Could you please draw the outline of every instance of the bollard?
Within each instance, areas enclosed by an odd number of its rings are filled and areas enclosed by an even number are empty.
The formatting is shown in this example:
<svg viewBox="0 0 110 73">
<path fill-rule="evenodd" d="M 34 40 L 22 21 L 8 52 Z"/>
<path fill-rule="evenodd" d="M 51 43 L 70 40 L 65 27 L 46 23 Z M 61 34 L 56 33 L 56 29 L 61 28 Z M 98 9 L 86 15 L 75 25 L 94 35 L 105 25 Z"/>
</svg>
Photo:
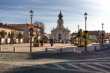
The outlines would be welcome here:
<svg viewBox="0 0 110 73">
<path fill-rule="evenodd" d="M 60 49 L 60 53 L 64 52 L 63 51 L 61 47 Z"/>
<path fill-rule="evenodd" d="M 74 47 L 73 49 L 73 56 L 74 54 Z"/>
<path fill-rule="evenodd" d="M 48 48 L 45 48 L 45 52 L 47 53 L 48 52 Z"/>
<path fill-rule="evenodd" d="M 96 46 L 94 46 L 94 51 L 98 51 L 96 49 Z"/>
<path fill-rule="evenodd" d="M 73 48 L 73 55 L 77 54 L 76 53 L 76 48 Z"/>
<path fill-rule="evenodd" d="M 0 48 L 0 52 L 2 52 L 1 47 Z"/>
<path fill-rule="evenodd" d="M 13 47 L 13 51 L 15 54 L 15 47 Z"/>
</svg>

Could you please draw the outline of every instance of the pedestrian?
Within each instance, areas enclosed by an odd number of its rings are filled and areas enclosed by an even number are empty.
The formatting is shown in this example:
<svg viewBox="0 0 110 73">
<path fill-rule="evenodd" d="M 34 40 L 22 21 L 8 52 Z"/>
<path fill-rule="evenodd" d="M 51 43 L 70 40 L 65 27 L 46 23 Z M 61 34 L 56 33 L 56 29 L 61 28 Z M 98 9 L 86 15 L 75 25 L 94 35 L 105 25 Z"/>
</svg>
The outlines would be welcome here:
<svg viewBox="0 0 110 73">
<path fill-rule="evenodd" d="M 54 42 L 53 39 L 50 39 L 50 44 L 52 48 Z"/>
</svg>

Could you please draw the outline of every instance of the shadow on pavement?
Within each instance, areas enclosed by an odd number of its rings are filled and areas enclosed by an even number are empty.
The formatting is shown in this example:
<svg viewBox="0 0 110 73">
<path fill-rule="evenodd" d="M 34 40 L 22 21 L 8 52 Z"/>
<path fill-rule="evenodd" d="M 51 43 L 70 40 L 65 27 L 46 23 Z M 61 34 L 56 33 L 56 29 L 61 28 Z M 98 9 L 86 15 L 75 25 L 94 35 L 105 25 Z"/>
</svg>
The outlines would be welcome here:
<svg viewBox="0 0 110 73">
<path fill-rule="evenodd" d="M 6 73 L 87 73 L 85 72 L 81 72 L 75 71 L 61 70 L 52 69 L 42 68 L 38 68 L 31 66 L 33 67 L 24 67 L 16 68 L 11 71 L 5 72 Z"/>
<path fill-rule="evenodd" d="M 41 53 L 43 52 L 36 52 L 38 53 L 35 52 L 31 54 L 31 59 L 35 59 L 48 58 L 62 59 L 71 59 L 69 60 L 74 59 L 72 60 L 77 59 L 84 59 L 95 58 L 105 56 L 110 56 L 110 50 L 108 49 L 101 49 L 103 50 L 99 50 L 91 52 L 87 51 L 89 52 L 76 53 L 72 52 L 60 52 L 62 53 L 58 52 L 57 53 L 55 52 L 48 52 L 50 53 L 46 52 Z"/>
</svg>

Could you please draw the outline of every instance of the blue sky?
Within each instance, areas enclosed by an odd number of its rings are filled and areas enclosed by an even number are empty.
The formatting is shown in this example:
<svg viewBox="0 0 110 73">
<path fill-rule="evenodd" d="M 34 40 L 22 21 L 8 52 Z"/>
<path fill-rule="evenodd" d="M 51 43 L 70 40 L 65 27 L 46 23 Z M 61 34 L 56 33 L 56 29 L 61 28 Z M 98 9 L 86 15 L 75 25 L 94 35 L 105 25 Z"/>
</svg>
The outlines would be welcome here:
<svg viewBox="0 0 110 73">
<path fill-rule="evenodd" d="M 50 33 L 50 32 L 53 27 L 55 28 L 57 24 L 57 17 L 60 10 L 62 10 L 62 12 L 64 16 L 64 25 L 65 27 L 70 29 L 72 31 L 70 32 L 77 31 L 77 25 L 79 24 L 82 29 L 84 29 L 84 12 L 87 12 L 88 14 L 87 29 L 90 30 L 101 30 L 101 23 L 104 23 L 104 29 L 108 32 L 110 32 L 110 28 L 109 30 L 110 24 L 110 5 L 110 0 L 0 0 L 0 21 L 4 23 L 28 23 L 29 21 L 29 11 L 32 9 L 34 11 L 34 15 L 33 22 L 38 21 L 40 21 L 44 23 L 46 29 L 44 30 L 48 33 Z"/>
</svg>

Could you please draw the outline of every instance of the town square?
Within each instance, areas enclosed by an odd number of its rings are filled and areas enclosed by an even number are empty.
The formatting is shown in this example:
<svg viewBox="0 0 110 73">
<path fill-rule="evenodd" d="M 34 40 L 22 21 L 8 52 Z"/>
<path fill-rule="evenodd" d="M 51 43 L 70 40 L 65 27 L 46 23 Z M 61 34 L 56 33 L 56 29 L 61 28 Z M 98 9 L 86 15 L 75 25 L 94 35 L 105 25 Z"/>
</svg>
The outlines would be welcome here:
<svg viewBox="0 0 110 73">
<path fill-rule="evenodd" d="M 109 16 L 110 18 L 109 11 L 110 13 L 109 6 L 109 0 L 81 0 L 76 0 L 78 1 L 72 0 L 54 0 L 56 1 L 48 0 L 14 0 L 10 1 L 6 0 L 1 0 L 0 3 L 0 73 L 110 73 L 110 25 Z"/>
</svg>

